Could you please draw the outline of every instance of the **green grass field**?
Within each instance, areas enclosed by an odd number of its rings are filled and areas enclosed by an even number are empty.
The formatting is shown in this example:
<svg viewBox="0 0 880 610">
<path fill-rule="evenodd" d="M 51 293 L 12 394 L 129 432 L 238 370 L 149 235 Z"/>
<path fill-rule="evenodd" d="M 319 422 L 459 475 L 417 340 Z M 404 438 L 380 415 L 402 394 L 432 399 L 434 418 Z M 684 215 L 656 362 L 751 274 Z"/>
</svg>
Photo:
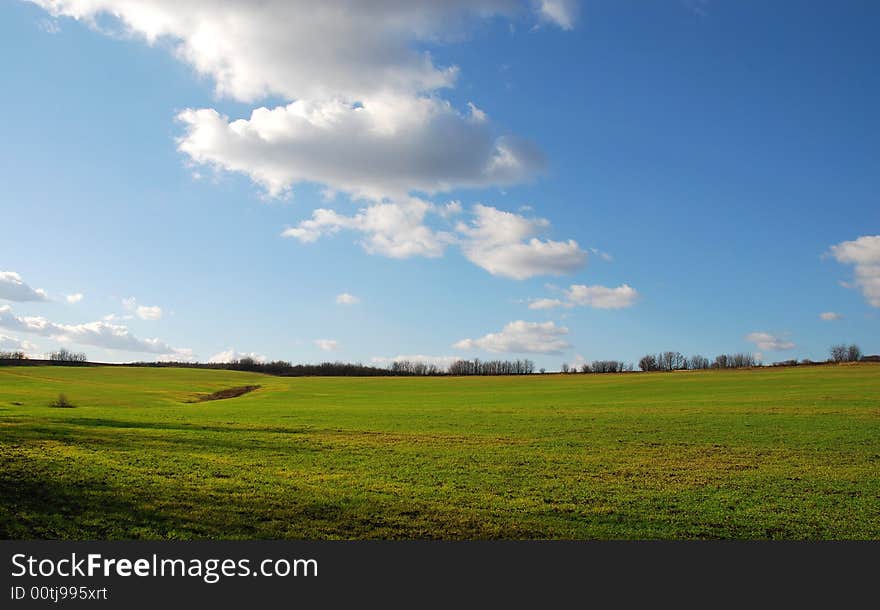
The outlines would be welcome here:
<svg viewBox="0 0 880 610">
<path fill-rule="evenodd" d="M 0 537 L 65 539 L 196 538 L 602 538 L 880 539 L 880 364 L 718 372 L 470 378 L 282 378 L 235 372 L 188 369 L 0 367 Z M 249 384 L 261 385 L 259 390 L 227 400 L 191 402 L 197 395 Z M 48 407 L 62 391 L 76 408 Z"/>
</svg>

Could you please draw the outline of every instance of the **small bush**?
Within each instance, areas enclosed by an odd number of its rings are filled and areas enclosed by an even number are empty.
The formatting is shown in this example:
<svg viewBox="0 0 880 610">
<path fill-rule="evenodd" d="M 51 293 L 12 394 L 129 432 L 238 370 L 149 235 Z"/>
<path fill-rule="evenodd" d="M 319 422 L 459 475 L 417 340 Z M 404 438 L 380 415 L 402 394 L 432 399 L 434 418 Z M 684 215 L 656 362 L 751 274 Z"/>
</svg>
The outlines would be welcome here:
<svg viewBox="0 0 880 610">
<path fill-rule="evenodd" d="M 50 404 L 50 407 L 57 408 L 72 408 L 76 407 L 67 399 L 66 395 L 62 393 L 58 395 L 55 401 Z"/>
</svg>

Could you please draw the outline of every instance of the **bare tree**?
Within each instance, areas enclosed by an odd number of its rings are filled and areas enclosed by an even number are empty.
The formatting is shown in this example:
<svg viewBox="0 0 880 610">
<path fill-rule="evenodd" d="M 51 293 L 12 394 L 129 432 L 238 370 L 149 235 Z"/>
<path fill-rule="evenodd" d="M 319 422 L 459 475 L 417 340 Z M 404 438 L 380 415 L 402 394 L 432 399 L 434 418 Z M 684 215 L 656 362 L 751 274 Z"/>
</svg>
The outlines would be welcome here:
<svg viewBox="0 0 880 610">
<path fill-rule="evenodd" d="M 839 363 L 844 362 L 856 362 L 860 360 L 862 355 L 860 348 L 855 343 L 848 346 L 844 344 L 840 344 L 838 345 L 834 345 L 829 349 L 832 361 Z"/>
<path fill-rule="evenodd" d="M 829 351 L 831 356 L 832 361 L 839 363 L 847 361 L 848 354 L 848 350 L 847 346 L 843 344 L 839 344 L 831 347 Z"/>
<path fill-rule="evenodd" d="M 668 351 L 662 353 L 657 356 L 657 360 L 660 370 L 669 371 L 679 370 L 685 368 L 686 358 L 679 352 Z"/>
<path fill-rule="evenodd" d="M 847 349 L 847 358 L 849 362 L 858 362 L 861 358 L 862 354 L 860 349 L 856 344 L 851 344 Z"/>
<path fill-rule="evenodd" d="M 708 358 L 701 355 L 695 355 L 690 358 L 688 364 L 688 368 L 692 370 L 704 370 L 709 368 L 710 364 Z"/>
<path fill-rule="evenodd" d="M 740 368 L 753 367 L 757 365 L 757 361 L 751 353 L 735 353 L 733 354 L 721 354 L 717 356 L 711 366 L 713 368 L 721 369 Z"/>
<path fill-rule="evenodd" d="M 65 348 L 61 348 L 60 350 L 49 354 L 49 359 L 53 364 L 62 365 L 79 365 L 87 362 L 87 357 L 85 353 L 80 352 L 76 353 L 70 351 Z"/>
<path fill-rule="evenodd" d="M 655 371 L 658 370 L 658 366 L 656 357 L 652 354 L 647 354 L 640 359 L 638 365 L 641 370 L 645 372 Z"/>
<path fill-rule="evenodd" d="M 629 365 L 622 361 L 612 360 L 597 360 L 592 362 L 591 368 L 593 373 L 618 373 L 632 370 L 632 366 L 630 363 Z"/>
</svg>

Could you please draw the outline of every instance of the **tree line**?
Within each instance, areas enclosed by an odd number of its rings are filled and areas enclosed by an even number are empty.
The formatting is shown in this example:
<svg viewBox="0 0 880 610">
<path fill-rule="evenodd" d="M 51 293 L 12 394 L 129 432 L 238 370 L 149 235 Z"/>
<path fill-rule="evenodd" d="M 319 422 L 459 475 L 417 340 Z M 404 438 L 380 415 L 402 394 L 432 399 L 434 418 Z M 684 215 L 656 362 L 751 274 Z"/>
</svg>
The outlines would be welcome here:
<svg viewBox="0 0 880 610">
<path fill-rule="evenodd" d="M 332 362 L 325 362 L 318 364 L 293 364 L 282 360 L 264 362 L 247 357 L 228 362 L 218 363 L 183 362 L 133 362 L 129 366 L 221 369 L 264 373 L 279 376 L 473 376 L 504 375 L 527 375 L 535 373 L 535 363 L 528 359 L 506 360 L 481 360 L 477 358 L 471 360 L 459 359 L 444 367 L 434 363 L 412 360 L 395 360 L 386 367 L 369 366 L 358 363 Z"/>
<path fill-rule="evenodd" d="M 534 362 L 528 359 L 506 360 L 498 360 L 482 361 L 476 358 L 472 360 L 459 359 L 448 366 L 445 374 L 456 376 L 481 375 L 528 375 L 535 373 L 535 366 Z"/>
<path fill-rule="evenodd" d="M 444 367 L 434 363 L 411 360 L 397 360 L 384 367 L 335 361 L 312 364 L 295 364 L 282 360 L 266 362 L 247 357 L 228 362 L 218 363 L 183 362 L 137 362 L 120 365 L 125 366 L 214 369 L 248 371 L 280 376 L 457 376 L 524 375 L 547 372 L 544 368 L 536 370 L 534 361 L 528 359 L 502 360 L 459 359 Z M 638 361 L 638 369 L 645 372 L 663 372 L 685 370 L 734 369 L 764 366 L 752 353 L 728 353 L 717 355 L 712 361 L 701 355 L 687 357 L 676 351 L 665 351 L 655 354 L 647 354 Z M 22 351 L 0 352 L 0 364 L 10 365 L 23 364 L 40 364 L 66 366 L 90 365 L 86 354 L 63 349 L 50 353 L 47 360 L 32 360 Z M 880 356 L 864 356 L 857 345 L 837 344 L 829 349 L 830 358 L 823 362 L 788 360 L 773 363 L 769 366 L 790 366 L 856 362 L 880 362 Z M 561 373 L 599 374 L 631 372 L 636 368 L 633 364 L 618 360 L 596 360 L 578 365 L 561 364 Z"/>
<path fill-rule="evenodd" d="M 43 366 L 47 365 L 56 366 L 89 366 L 94 364 L 89 362 L 86 354 L 82 352 L 74 352 L 63 348 L 55 352 L 49 353 L 46 359 L 32 359 L 27 354 L 22 351 L 0 351 L 0 365 L 35 366 Z"/>
<path fill-rule="evenodd" d="M 359 363 L 333 362 L 324 362 L 316 364 L 293 364 L 288 361 L 279 360 L 267 362 L 259 361 L 249 357 L 222 363 L 178 362 L 165 361 L 159 362 L 142 362 L 132 363 L 128 366 L 135 366 L 165 368 L 190 368 L 232 370 L 261 373 L 278 376 L 302 377 L 307 376 L 351 376 L 355 377 L 372 376 L 393 376 L 393 372 L 387 368 L 364 365 Z"/>
<path fill-rule="evenodd" d="M 40 362 L 46 362 L 57 365 L 71 364 L 75 365 L 88 363 L 88 359 L 86 354 L 82 352 L 73 352 L 63 348 L 55 352 L 51 352 L 48 356 L 47 360 L 37 360 Z M 32 360 L 22 351 L 0 351 L 0 360 L 15 361 L 23 361 Z"/>
<path fill-rule="evenodd" d="M 571 366 L 564 362 L 561 368 L 561 372 L 566 374 L 577 373 L 589 374 L 592 373 L 600 374 L 605 373 L 615 373 L 630 372 L 634 370 L 632 363 L 627 363 L 623 361 L 613 360 L 596 360 L 589 363 L 585 362 L 577 366 Z"/>
<path fill-rule="evenodd" d="M 73 352 L 63 348 L 55 352 L 50 352 L 48 360 L 57 365 L 82 365 L 88 363 L 88 358 L 85 352 Z"/>
<path fill-rule="evenodd" d="M 640 359 L 638 365 L 640 370 L 645 372 L 664 371 L 720 369 L 734 369 L 758 366 L 758 360 L 750 353 L 742 353 L 720 354 L 712 361 L 701 355 L 694 355 L 689 358 L 676 351 L 667 351 L 656 354 L 647 354 Z"/>
</svg>

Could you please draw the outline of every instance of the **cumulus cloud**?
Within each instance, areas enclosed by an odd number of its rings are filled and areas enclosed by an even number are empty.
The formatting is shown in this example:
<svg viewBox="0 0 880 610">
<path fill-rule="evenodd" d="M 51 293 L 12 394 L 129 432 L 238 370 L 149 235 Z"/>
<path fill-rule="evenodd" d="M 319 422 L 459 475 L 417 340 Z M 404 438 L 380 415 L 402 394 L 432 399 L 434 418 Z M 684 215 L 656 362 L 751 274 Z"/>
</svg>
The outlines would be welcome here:
<svg viewBox="0 0 880 610">
<path fill-rule="evenodd" d="M 194 162 L 246 175 L 272 196 L 284 195 L 294 184 L 305 182 L 321 183 L 336 191 L 367 199 L 402 198 L 412 192 L 437 193 L 459 187 L 478 187 L 520 182 L 536 175 L 543 167 L 543 158 L 533 145 L 513 137 L 496 135 L 489 121 L 456 111 L 448 102 L 434 97 L 385 95 L 361 99 L 357 104 L 341 99 L 318 101 L 299 100 L 283 106 L 254 109 L 248 119 L 231 120 L 212 109 L 186 109 L 177 116 L 186 129 L 177 146 Z"/>
<path fill-rule="evenodd" d="M 820 319 L 827 321 L 834 321 L 842 319 L 844 317 L 840 314 L 835 312 L 823 312 L 819 314 Z"/>
<path fill-rule="evenodd" d="M 505 325 L 499 333 L 491 333 L 476 339 L 463 339 L 452 346 L 458 349 L 481 349 L 492 352 L 529 353 L 556 354 L 572 346 L 564 338 L 569 332 L 568 328 L 556 325 L 551 321 L 541 323 L 529 322 L 518 320 Z"/>
<path fill-rule="evenodd" d="M 530 302 L 528 308 L 534 310 L 538 310 L 551 309 L 561 307 L 571 307 L 571 304 L 559 299 L 545 298 L 539 298 L 541 299 L 536 299 Z"/>
<path fill-rule="evenodd" d="M 304 243 L 311 243 L 323 236 L 335 234 L 342 230 L 351 230 L 363 234 L 359 244 L 368 252 L 394 258 L 407 258 L 413 256 L 440 257 L 448 245 L 457 244 L 470 261 L 493 274 L 519 280 L 543 274 L 557 275 L 571 271 L 585 264 L 587 255 L 573 239 L 566 242 L 538 239 L 535 235 L 550 228 L 547 219 L 530 218 L 481 204 L 473 206 L 473 219 L 471 223 L 457 222 L 454 231 L 441 230 L 431 224 L 429 218 L 448 219 L 450 204 L 438 206 L 418 198 L 410 197 L 403 201 L 374 204 L 363 208 L 353 215 L 344 215 L 329 209 L 315 209 L 311 218 L 283 231 L 282 236 L 296 239 Z M 460 204 L 453 202 L 453 211 L 460 210 Z"/>
<path fill-rule="evenodd" d="M 793 349 L 796 345 L 792 342 L 784 338 L 765 332 L 754 332 L 746 335 L 746 340 L 755 344 L 758 349 L 765 351 L 781 351 Z"/>
<path fill-rule="evenodd" d="M 125 34 L 153 43 L 161 39 L 172 42 L 177 57 L 214 81 L 218 94 L 246 102 L 277 97 L 293 102 L 272 108 L 257 107 L 248 119 L 231 120 L 210 108 L 184 110 L 178 117 L 186 129 L 177 146 L 195 162 L 246 174 L 273 196 L 286 192 L 292 184 L 305 181 L 322 183 L 335 190 L 372 198 L 398 196 L 412 191 L 435 192 L 459 187 L 518 182 L 541 170 L 542 160 L 533 147 L 515 138 L 497 134 L 485 112 L 471 102 L 461 112 L 437 96 L 437 91 L 454 85 L 458 71 L 456 66 L 437 66 L 420 44 L 458 41 L 474 22 L 498 17 L 517 18 L 531 10 L 540 20 L 571 28 L 574 3 L 563 0 L 547 0 L 539 4 L 526 0 L 395 0 L 367 3 L 356 0 L 326 0 L 318 4 L 306 0 L 228 1 L 220 3 L 201 0 L 32 0 L 56 17 L 67 16 L 95 25 L 105 16 L 115 17 Z"/>
<path fill-rule="evenodd" d="M 31 353 L 38 349 L 36 345 L 27 341 L 21 340 L 17 338 L 1 334 L 0 335 L 0 350 L 5 351 L 10 351 Z"/>
<path fill-rule="evenodd" d="M 29 301 L 45 301 L 48 297 L 47 293 L 42 289 L 35 289 L 26 284 L 18 273 L 10 271 L 0 271 L 0 299 L 22 302 Z"/>
<path fill-rule="evenodd" d="M 163 315 L 163 311 L 161 307 L 157 306 L 153 306 L 139 305 L 134 297 L 130 297 L 122 300 L 123 305 L 126 310 L 134 313 L 139 318 L 143 320 L 159 320 Z"/>
<path fill-rule="evenodd" d="M 431 91 L 454 84 L 458 68 L 437 66 L 429 53 L 418 49 L 419 43 L 459 39 L 473 20 L 519 16 L 533 8 L 539 18 L 569 29 L 573 23 L 576 6 L 572 0 L 544 0 L 536 4 L 525 0 L 393 0 L 366 3 L 359 0 L 265 0 L 258 2 L 229 0 L 222 2 L 205 0 L 31 0 L 49 11 L 53 17 L 69 16 L 97 26 L 98 17 L 113 16 L 121 23 L 123 32 L 152 44 L 163 38 L 172 42 L 176 56 L 216 82 L 217 94 L 249 102 L 272 95 L 295 99 L 316 99 L 337 96 L 358 99 L 367 94 L 385 91 Z"/>
<path fill-rule="evenodd" d="M 76 293 L 74 294 L 66 295 L 66 301 L 71 304 L 79 303 L 85 296 L 81 293 Z"/>
<path fill-rule="evenodd" d="M 584 306 L 599 309 L 620 309 L 630 307 L 638 300 L 639 293 L 626 283 L 614 288 L 597 285 L 590 286 L 574 284 L 564 291 L 565 299 L 539 298 L 530 302 L 529 308 L 534 310 L 549 309 L 560 307 L 569 308 L 577 306 Z"/>
<path fill-rule="evenodd" d="M 585 264 L 587 255 L 574 240 L 563 241 L 542 240 L 535 236 L 549 228 L 549 220 L 538 218 L 530 218 L 477 203 L 473 208 L 474 218 L 470 224 L 458 223 L 457 230 L 463 237 L 461 243 L 462 251 L 470 261 L 495 275 L 517 279 L 525 279 L 538 275 L 558 275 L 574 271 Z"/>
<path fill-rule="evenodd" d="M 335 340 L 329 339 L 315 339 L 314 343 L 320 350 L 329 352 L 330 351 L 336 351 L 339 347 L 339 342 Z"/>
<path fill-rule="evenodd" d="M 539 14 L 543 20 L 557 25 L 561 28 L 567 30 L 572 30 L 578 15 L 578 4 L 576 0 L 540 0 L 538 4 Z"/>
<path fill-rule="evenodd" d="M 329 209 L 316 209 L 311 218 L 283 231 L 282 236 L 294 238 L 304 243 L 314 242 L 321 236 L 334 234 L 344 229 L 358 232 L 363 235 L 360 244 L 369 253 L 395 258 L 407 258 L 413 256 L 438 257 L 442 255 L 446 246 L 452 239 L 448 233 L 435 231 L 425 224 L 426 216 L 433 209 L 433 205 L 418 198 L 409 198 L 404 202 L 393 202 L 371 205 L 350 216 L 341 214 Z"/>
<path fill-rule="evenodd" d="M 265 362 L 268 360 L 265 356 L 252 352 L 240 352 L 232 348 L 215 354 L 207 361 L 210 363 L 227 363 L 240 360 L 244 358 L 250 358 L 258 362 Z"/>
<path fill-rule="evenodd" d="M 138 306 L 136 310 L 136 315 L 143 320 L 156 320 L 161 318 L 163 314 L 162 309 L 158 306 Z"/>
<path fill-rule="evenodd" d="M 215 82 L 217 94 L 246 102 L 271 99 L 286 102 L 269 107 L 256 107 L 245 119 L 225 116 L 213 108 L 187 108 L 176 116 L 183 129 L 176 146 L 194 164 L 246 175 L 271 196 L 284 196 L 298 183 L 317 183 L 328 193 L 342 192 L 371 204 L 352 215 L 322 208 L 282 234 L 307 243 L 345 229 L 363 233 L 360 243 L 368 252 L 396 258 L 441 256 L 448 244 L 460 239 L 465 256 L 493 274 L 522 280 L 535 275 L 567 273 L 583 264 L 586 256 L 575 241 L 542 240 L 535 234 L 546 227 L 546 221 L 523 219 L 523 231 L 500 235 L 486 230 L 481 217 L 460 236 L 431 228 L 425 217 L 430 213 L 447 220 L 462 211 L 457 201 L 438 207 L 414 197 L 465 188 L 512 184 L 528 180 L 543 171 L 544 158 L 534 145 L 495 126 L 485 111 L 472 102 L 458 108 L 441 97 L 440 91 L 455 84 L 457 66 L 438 66 L 423 45 L 459 41 L 475 22 L 496 18 L 529 19 L 571 29 L 577 14 L 573 0 L 391 0 L 365 3 L 358 0 L 266 0 L 261 2 L 188 0 L 32 0 L 56 17 L 71 17 L 105 31 L 108 17 L 121 26 L 121 34 L 155 43 L 161 40 L 173 46 L 176 56 Z M 479 217 L 493 215 L 491 207 L 476 208 Z"/>
<path fill-rule="evenodd" d="M 16 317 L 9 306 L 0 306 L 0 327 L 15 331 L 49 337 L 58 341 L 89 345 L 112 350 L 169 355 L 179 354 L 184 355 L 191 354 L 191 350 L 175 348 L 156 338 L 146 339 L 137 338 L 124 326 L 102 321 L 71 325 L 52 322 L 42 317 Z"/>
<path fill-rule="evenodd" d="M 601 309 L 617 309 L 630 307 L 634 304 L 639 295 L 637 291 L 626 283 L 614 288 L 597 285 L 592 286 L 582 285 L 571 285 L 566 294 L 568 301 L 574 305 L 585 306 Z"/>
<path fill-rule="evenodd" d="M 848 287 L 853 286 L 860 289 L 868 303 L 874 307 L 880 307 L 880 234 L 871 236 L 861 236 L 855 240 L 842 242 L 830 248 L 830 253 L 837 261 L 841 263 L 854 265 L 854 282 L 850 284 L 843 284 Z"/>
<path fill-rule="evenodd" d="M 360 303 L 360 299 L 352 294 L 346 293 L 342 293 L 336 296 L 335 303 L 343 305 L 354 305 Z"/>
<path fill-rule="evenodd" d="M 416 355 L 400 355 L 392 357 L 375 357 L 371 358 L 371 363 L 378 366 L 387 366 L 394 362 L 418 362 L 435 365 L 442 369 L 445 369 L 455 362 L 462 359 L 460 356 L 435 356 L 418 354 Z"/>
</svg>

